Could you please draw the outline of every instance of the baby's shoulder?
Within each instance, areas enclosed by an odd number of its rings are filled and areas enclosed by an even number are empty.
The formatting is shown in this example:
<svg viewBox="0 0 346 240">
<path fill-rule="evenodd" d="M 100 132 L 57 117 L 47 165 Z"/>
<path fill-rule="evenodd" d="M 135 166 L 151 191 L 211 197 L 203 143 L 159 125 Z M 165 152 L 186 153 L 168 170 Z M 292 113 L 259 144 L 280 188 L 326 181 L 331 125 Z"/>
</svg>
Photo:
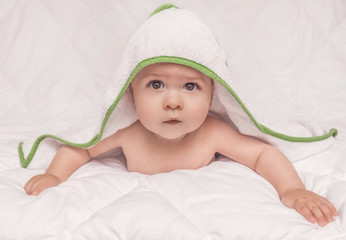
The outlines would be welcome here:
<svg viewBox="0 0 346 240">
<path fill-rule="evenodd" d="M 215 135 L 223 134 L 221 135 L 228 133 L 226 134 L 231 134 L 233 135 L 238 133 L 238 131 L 232 127 L 232 126 L 225 122 L 217 118 L 212 116 L 208 116 L 205 122 L 205 129 L 210 133 L 217 134 Z"/>
<path fill-rule="evenodd" d="M 121 138 L 128 137 L 133 137 L 131 136 L 139 132 L 140 126 L 139 121 L 137 121 L 128 126 L 124 128 L 120 129 L 115 133 L 113 133 L 119 136 L 117 137 L 123 137 Z"/>
<path fill-rule="evenodd" d="M 227 127 L 225 128 L 231 127 L 228 124 L 221 120 L 215 117 L 208 115 L 204 124 L 206 124 L 204 125 L 208 128 L 216 129 L 223 128 Z"/>
</svg>

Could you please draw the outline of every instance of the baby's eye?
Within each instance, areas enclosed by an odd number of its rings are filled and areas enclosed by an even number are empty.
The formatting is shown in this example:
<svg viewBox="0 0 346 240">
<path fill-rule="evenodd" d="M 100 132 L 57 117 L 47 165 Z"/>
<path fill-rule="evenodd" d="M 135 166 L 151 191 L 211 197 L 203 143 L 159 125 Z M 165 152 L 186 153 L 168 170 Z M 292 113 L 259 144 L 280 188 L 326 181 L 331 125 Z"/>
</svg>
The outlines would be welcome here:
<svg viewBox="0 0 346 240">
<path fill-rule="evenodd" d="M 184 86 L 184 89 L 188 91 L 192 91 L 197 89 L 198 87 L 199 86 L 195 83 L 188 82 L 190 83 L 186 83 Z"/>
<path fill-rule="evenodd" d="M 150 84 L 148 84 L 151 88 L 155 89 L 159 89 L 163 88 L 163 83 L 161 81 L 157 80 L 154 80 L 148 83 Z"/>
</svg>

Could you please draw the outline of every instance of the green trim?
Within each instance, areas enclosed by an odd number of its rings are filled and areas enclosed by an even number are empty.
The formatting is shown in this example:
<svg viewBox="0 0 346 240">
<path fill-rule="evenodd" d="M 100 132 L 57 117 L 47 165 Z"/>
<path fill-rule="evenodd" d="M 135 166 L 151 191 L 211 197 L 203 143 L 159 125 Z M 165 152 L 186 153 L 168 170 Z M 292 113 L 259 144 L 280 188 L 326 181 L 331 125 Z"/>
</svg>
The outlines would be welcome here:
<svg viewBox="0 0 346 240">
<path fill-rule="evenodd" d="M 160 6 L 152 12 L 149 16 L 150 17 L 158 13 L 159 12 L 163 11 L 163 10 L 171 8 L 175 8 L 179 9 L 176 5 L 169 3 L 165 3 L 167 4 L 164 4 Z"/>
<path fill-rule="evenodd" d="M 22 147 L 23 141 L 19 144 L 18 148 L 21 166 L 25 168 L 29 165 L 33 158 L 41 141 L 46 138 L 51 138 L 70 146 L 86 148 L 90 147 L 100 141 L 103 135 L 104 130 L 111 115 L 133 79 L 141 69 L 149 65 L 162 62 L 179 64 L 191 67 L 203 73 L 224 86 L 240 105 L 259 130 L 264 133 L 278 138 L 284 140 L 292 142 L 311 142 L 320 141 L 337 135 L 337 129 L 333 128 L 327 133 L 323 135 L 312 137 L 296 137 L 283 134 L 274 131 L 256 121 L 255 119 L 238 96 L 230 86 L 214 72 L 208 68 L 196 62 L 183 58 L 171 56 L 159 56 L 144 60 L 137 65 L 131 73 L 117 97 L 113 103 L 108 109 L 103 120 L 99 133 L 93 137 L 90 141 L 81 144 L 77 143 L 72 143 L 53 135 L 45 134 L 37 138 L 32 147 L 27 157 L 25 158 Z"/>
<path fill-rule="evenodd" d="M 53 135 L 47 134 L 43 135 L 42 135 L 36 139 L 27 157 L 25 158 L 22 146 L 24 142 L 20 142 L 18 147 L 18 151 L 20 159 L 20 163 L 22 167 L 26 168 L 30 163 L 32 160 L 37 150 L 39 145 L 43 139 L 48 138 L 54 139 L 60 142 L 70 146 L 78 147 L 83 148 L 87 148 L 97 143 L 100 139 L 100 135 L 95 135 L 89 142 L 80 144 L 76 143 L 72 143 L 70 142 Z"/>
</svg>

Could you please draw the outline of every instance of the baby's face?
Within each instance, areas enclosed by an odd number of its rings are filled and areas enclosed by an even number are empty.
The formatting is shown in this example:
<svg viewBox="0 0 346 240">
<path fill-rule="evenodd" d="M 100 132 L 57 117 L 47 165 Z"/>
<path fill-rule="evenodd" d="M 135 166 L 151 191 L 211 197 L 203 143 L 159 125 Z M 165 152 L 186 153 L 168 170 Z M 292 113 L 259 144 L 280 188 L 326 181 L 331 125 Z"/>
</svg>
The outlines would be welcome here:
<svg viewBox="0 0 346 240">
<path fill-rule="evenodd" d="M 211 103 L 214 87 L 213 81 L 209 77 L 194 69 L 186 66 L 169 63 L 157 63 L 144 68 L 136 75 L 131 84 L 134 103 L 138 117 L 143 126 L 159 137 L 167 139 L 178 139 L 195 130 L 200 127 L 205 120 Z"/>
</svg>

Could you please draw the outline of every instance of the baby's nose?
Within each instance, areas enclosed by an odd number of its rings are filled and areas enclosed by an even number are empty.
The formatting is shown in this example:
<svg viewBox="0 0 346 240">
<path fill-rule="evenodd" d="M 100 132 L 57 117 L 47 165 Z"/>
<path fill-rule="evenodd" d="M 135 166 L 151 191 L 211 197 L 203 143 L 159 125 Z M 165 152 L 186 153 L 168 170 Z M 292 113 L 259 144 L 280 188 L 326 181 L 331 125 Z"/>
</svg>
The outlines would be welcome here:
<svg viewBox="0 0 346 240">
<path fill-rule="evenodd" d="M 167 93 L 165 97 L 163 105 L 164 107 L 164 109 L 169 110 L 169 109 L 174 110 L 179 110 L 183 109 L 183 102 L 182 98 L 178 92 L 173 90 L 168 92 Z"/>
</svg>

